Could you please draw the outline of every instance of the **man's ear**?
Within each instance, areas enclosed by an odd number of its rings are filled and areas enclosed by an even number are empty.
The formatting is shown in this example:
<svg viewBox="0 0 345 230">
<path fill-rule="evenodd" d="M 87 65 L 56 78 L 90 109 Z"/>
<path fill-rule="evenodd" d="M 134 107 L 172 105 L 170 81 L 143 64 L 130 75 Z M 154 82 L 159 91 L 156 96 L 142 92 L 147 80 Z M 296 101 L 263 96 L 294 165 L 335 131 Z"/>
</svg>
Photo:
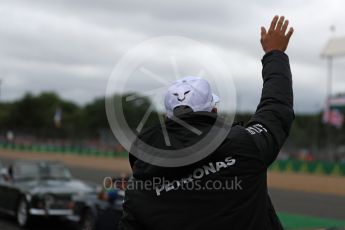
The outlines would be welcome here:
<svg viewBox="0 0 345 230">
<path fill-rule="evenodd" d="M 217 113 L 218 111 L 216 107 L 215 107 L 210 111 L 213 113 Z"/>
</svg>

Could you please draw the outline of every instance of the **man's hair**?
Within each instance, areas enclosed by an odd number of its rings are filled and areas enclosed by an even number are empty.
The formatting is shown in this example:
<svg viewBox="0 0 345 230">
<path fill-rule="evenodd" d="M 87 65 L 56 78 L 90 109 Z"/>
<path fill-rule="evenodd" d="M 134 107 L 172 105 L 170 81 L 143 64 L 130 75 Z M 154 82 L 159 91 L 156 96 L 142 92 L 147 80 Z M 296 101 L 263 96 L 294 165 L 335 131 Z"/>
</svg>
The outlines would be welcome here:
<svg viewBox="0 0 345 230">
<path fill-rule="evenodd" d="M 173 112 L 174 116 L 180 116 L 188 113 L 192 113 L 193 112 L 192 108 L 188 107 L 190 106 L 186 106 L 182 105 L 184 106 L 178 106 L 175 108 L 174 108 Z"/>
</svg>

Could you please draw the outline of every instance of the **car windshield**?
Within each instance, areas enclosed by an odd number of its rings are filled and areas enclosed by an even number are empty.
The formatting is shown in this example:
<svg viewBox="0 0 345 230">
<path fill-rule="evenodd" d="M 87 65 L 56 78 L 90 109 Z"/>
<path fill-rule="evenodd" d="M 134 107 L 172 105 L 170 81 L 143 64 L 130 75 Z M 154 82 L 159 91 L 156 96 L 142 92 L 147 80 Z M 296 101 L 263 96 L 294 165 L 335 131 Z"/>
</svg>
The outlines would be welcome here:
<svg viewBox="0 0 345 230">
<path fill-rule="evenodd" d="M 23 180 L 40 179 L 44 180 L 45 179 L 65 179 L 67 180 L 71 178 L 71 175 L 68 169 L 63 165 L 56 163 L 50 163 L 38 162 L 40 163 L 32 162 L 21 162 L 14 165 L 14 173 L 13 175 L 16 180 Z"/>
<path fill-rule="evenodd" d="M 69 171 L 65 166 L 58 164 L 52 164 L 50 165 L 41 166 L 40 169 L 40 178 L 43 179 L 70 179 L 71 177 L 71 175 Z"/>
</svg>

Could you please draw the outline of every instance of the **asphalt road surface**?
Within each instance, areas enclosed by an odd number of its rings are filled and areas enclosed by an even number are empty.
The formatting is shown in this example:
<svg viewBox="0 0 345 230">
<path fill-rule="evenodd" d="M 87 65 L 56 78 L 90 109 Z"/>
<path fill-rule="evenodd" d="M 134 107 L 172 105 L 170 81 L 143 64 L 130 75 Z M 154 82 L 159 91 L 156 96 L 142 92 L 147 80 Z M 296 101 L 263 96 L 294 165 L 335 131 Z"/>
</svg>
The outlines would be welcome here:
<svg viewBox="0 0 345 230">
<path fill-rule="evenodd" d="M 277 211 L 289 212 L 289 213 L 309 215 L 313 216 L 345 220 L 345 201 L 344 197 L 329 195 L 318 194 L 283 190 L 277 189 L 270 189 L 270 195 Z M 95 170 L 91 170 L 79 167 L 70 167 L 73 176 L 80 179 L 102 184 L 103 178 L 109 176 L 116 176 L 117 172 Z M 56 220 L 42 220 L 35 226 L 34 230 L 48 229 L 51 230 L 71 230 L 74 228 L 69 223 Z M 0 230 L 21 230 L 16 225 L 14 218 L 4 216 L 0 216 Z M 2 158 L 1 160 L 4 165 L 10 164 L 13 160 L 4 159 Z"/>
</svg>

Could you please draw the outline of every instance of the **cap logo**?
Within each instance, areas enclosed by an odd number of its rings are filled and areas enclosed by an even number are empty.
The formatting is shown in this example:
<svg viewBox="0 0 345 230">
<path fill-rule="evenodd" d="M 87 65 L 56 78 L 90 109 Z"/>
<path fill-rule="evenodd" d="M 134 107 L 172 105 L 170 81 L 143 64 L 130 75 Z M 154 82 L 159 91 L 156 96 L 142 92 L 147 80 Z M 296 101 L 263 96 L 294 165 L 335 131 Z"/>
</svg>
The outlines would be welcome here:
<svg viewBox="0 0 345 230">
<path fill-rule="evenodd" d="M 191 91 L 189 90 L 185 92 L 184 91 L 183 98 L 180 98 L 179 94 L 177 93 L 172 94 L 178 98 L 176 99 L 180 102 L 182 102 L 186 99 L 186 95 Z"/>
</svg>

